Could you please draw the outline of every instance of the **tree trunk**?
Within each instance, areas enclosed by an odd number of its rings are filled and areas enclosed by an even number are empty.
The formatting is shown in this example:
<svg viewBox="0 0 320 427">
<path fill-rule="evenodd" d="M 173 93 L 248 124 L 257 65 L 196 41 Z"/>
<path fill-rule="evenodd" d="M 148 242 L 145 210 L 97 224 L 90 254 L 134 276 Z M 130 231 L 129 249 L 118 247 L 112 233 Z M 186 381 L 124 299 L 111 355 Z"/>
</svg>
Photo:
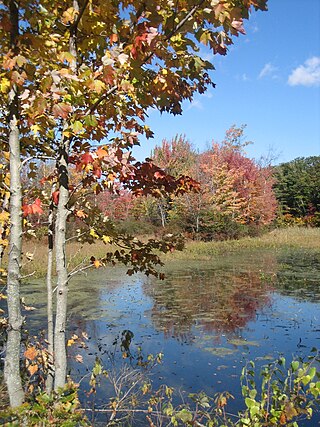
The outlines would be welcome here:
<svg viewBox="0 0 320 427">
<path fill-rule="evenodd" d="M 68 167 L 69 142 L 62 137 L 57 164 L 59 179 L 59 200 L 57 210 L 55 233 L 56 264 L 57 276 L 56 322 L 55 320 L 54 345 L 55 380 L 54 385 L 55 390 L 65 385 L 67 366 L 66 341 L 66 325 L 67 309 L 68 275 L 66 261 L 66 223 L 69 212 L 67 206 L 69 198 Z"/>
<path fill-rule="evenodd" d="M 68 274 L 66 262 L 66 231 L 67 219 L 69 212 L 67 205 L 69 200 L 69 182 L 68 161 L 70 144 L 70 140 L 65 138 L 62 134 L 59 150 L 57 165 L 59 180 L 59 200 L 57 210 L 55 233 L 56 245 L 55 243 L 56 253 L 57 285 L 57 302 L 54 338 L 55 379 L 54 384 L 55 391 L 64 386 L 66 381 L 67 363 L 66 336 L 67 304 L 68 282 Z M 75 59 L 70 64 L 71 70 L 76 74 L 77 66 L 76 60 L 77 56 L 76 38 L 77 34 L 77 20 L 70 30 L 69 51 Z M 76 13 L 79 13 L 79 6 L 77 0 L 73 0 L 73 7 Z"/>
<path fill-rule="evenodd" d="M 14 83 L 9 94 L 9 138 L 10 160 L 10 228 L 9 252 L 7 286 L 8 321 L 6 354 L 5 361 L 4 374 L 10 401 L 11 407 L 20 406 L 24 400 L 24 395 L 20 373 L 20 361 L 21 329 L 23 321 L 20 305 L 21 256 L 22 246 L 22 196 L 20 170 L 21 166 L 20 152 L 19 129 L 18 121 L 19 117 L 18 88 Z M 10 28 L 11 44 L 12 51 L 16 51 L 17 39 L 19 31 L 18 26 L 19 19 L 18 12 L 18 8 L 16 2 L 12 0 L 9 4 L 11 29 Z"/>
<path fill-rule="evenodd" d="M 48 373 L 46 381 L 46 391 L 49 395 L 51 393 L 53 388 L 54 372 L 54 361 L 53 357 L 54 349 L 54 339 L 53 316 L 53 300 L 52 277 L 53 254 L 54 238 L 54 204 L 52 198 L 52 193 L 55 191 L 53 186 L 51 193 L 51 201 L 49 210 L 48 221 L 48 251 L 47 274 L 47 314 L 48 334 L 47 338 L 48 342 Z"/>
</svg>

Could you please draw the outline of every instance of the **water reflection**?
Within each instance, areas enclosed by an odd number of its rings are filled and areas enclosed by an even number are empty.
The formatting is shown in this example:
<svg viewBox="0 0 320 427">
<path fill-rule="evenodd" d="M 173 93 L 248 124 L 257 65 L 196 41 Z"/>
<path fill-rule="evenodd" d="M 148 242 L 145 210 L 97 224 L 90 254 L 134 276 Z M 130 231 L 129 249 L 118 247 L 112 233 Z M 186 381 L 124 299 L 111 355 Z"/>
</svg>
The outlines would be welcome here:
<svg viewBox="0 0 320 427">
<path fill-rule="evenodd" d="M 192 326 L 200 326 L 204 331 L 217 334 L 226 333 L 232 333 L 239 329 L 244 328 L 247 323 L 255 319 L 257 311 L 270 303 L 269 291 L 272 285 L 262 280 L 260 272 L 238 272 L 204 270 L 199 274 L 193 270 L 189 276 L 183 275 L 183 271 L 177 272 L 174 276 L 170 276 L 164 283 L 154 282 L 150 285 L 144 285 L 144 292 L 153 299 L 154 304 L 149 313 L 155 328 L 164 332 L 165 337 L 172 336 L 183 341 L 187 339 L 192 340 Z"/>
</svg>

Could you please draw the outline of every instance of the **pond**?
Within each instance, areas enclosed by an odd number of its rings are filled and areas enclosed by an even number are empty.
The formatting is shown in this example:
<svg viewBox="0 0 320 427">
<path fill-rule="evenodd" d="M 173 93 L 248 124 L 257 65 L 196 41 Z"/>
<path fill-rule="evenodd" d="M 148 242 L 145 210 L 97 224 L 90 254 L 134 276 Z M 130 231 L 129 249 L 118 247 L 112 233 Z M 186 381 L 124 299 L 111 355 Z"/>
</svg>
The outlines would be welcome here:
<svg viewBox="0 0 320 427">
<path fill-rule="evenodd" d="M 163 282 L 140 275 L 129 277 L 122 268 L 109 268 L 92 272 L 73 281 L 70 286 L 69 309 L 69 324 L 70 334 L 84 335 L 85 348 L 77 345 L 70 347 L 70 372 L 73 379 L 81 382 L 83 404 L 92 406 L 92 396 L 87 397 L 89 374 L 98 356 L 106 369 L 122 370 L 125 365 L 134 366 L 138 358 L 145 360 L 148 354 L 163 354 L 163 362 L 151 368 L 150 377 L 154 388 L 165 384 L 178 390 L 181 396 L 202 390 L 211 395 L 228 390 L 235 398 L 230 404 L 229 412 L 239 411 L 240 383 L 241 370 L 249 360 L 255 361 L 258 371 L 260 367 L 282 356 L 288 361 L 300 357 L 306 359 L 312 348 L 320 348 L 320 255 L 300 250 L 282 251 L 260 250 L 248 251 L 222 256 L 210 261 L 174 261 L 167 263 L 165 269 L 166 277 Z M 45 284 L 39 282 L 25 288 L 27 303 L 41 308 L 33 314 L 32 330 L 43 323 L 43 303 L 39 297 Z M 106 404 L 111 393 L 110 386 L 103 384 L 94 398 L 97 406 Z M 315 426 L 320 420 L 317 413 L 312 420 L 300 422 L 298 426 Z M 79 355 L 84 357 L 82 363 L 75 360 Z"/>
</svg>

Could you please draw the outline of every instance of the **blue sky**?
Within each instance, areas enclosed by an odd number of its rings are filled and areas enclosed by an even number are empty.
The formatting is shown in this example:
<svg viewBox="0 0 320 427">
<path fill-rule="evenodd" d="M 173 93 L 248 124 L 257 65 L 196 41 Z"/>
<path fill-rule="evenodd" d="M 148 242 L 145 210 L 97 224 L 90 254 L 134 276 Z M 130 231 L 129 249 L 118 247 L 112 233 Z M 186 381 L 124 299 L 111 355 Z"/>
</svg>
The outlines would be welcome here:
<svg viewBox="0 0 320 427">
<path fill-rule="evenodd" d="M 210 88 L 204 95 L 196 95 L 192 103 L 185 102 L 182 116 L 161 115 L 156 111 L 150 111 L 147 123 L 155 133 L 154 139 L 149 141 L 141 140 L 141 146 L 134 149 L 134 155 L 140 160 L 150 155 L 151 149 L 165 138 L 169 139 L 178 134 L 184 134 L 201 151 L 213 140 L 222 140 L 225 132 L 232 124 L 238 125 L 247 124 L 245 132 L 246 139 L 255 143 L 247 147 L 249 157 L 259 158 L 270 151 L 278 158 L 274 163 L 289 161 L 297 157 L 320 155 L 320 0 L 268 0 L 269 12 L 252 13 L 250 21 L 245 21 L 246 35 L 235 39 L 233 44 L 225 58 L 218 55 L 212 57 L 216 69 L 212 74 L 212 78 L 216 85 L 215 89 Z"/>
</svg>

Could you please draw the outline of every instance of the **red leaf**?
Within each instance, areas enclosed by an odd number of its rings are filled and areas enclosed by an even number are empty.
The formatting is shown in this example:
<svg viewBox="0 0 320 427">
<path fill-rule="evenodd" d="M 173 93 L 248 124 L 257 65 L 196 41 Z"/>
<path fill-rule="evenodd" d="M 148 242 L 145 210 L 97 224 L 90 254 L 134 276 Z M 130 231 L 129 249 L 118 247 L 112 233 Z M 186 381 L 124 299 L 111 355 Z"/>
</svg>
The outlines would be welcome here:
<svg viewBox="0 0 320 427">
<path fill-rule="evenodd" d="M 86 165 L 90 164 L 88 163 L 93 163 L 94 160 L 92 156 L 89 152 L 84 153 L 81 157 L 81 161 L 80 159 L 81 164 Z"/>
<path fill-rule="evenodd" d="M 59 190 L 58 190 L 52 193 L 52 199 L 55 205 L 58 205 L 59 199 Z"/>
<path fill-rule="evenodd" d="M 41 207 L 41 201 L 38 197 L 33 204 L 23 205 L 22 208 L 23 212 L 23 216 L 27 216 L 30 214 L 36 214 L 40 215 L 44 213 L 43 209 Z"/>
<path fill-rule="evenodd" d="M 38 214 L 40 215 L 44 213 L 43 209 L 41 207 L 41 201 L 38 197 L 32 205 L 31 204 L 32 208 L 32 213 L 34 214 Z"/>
<path fill-rule="evenodd" d="M 102 172 L 101 167 L 95 167 L 93 171 L 93 175 L 97 177 L 98 178 L 100 178 L 102 174 Z"/>
</svg>

